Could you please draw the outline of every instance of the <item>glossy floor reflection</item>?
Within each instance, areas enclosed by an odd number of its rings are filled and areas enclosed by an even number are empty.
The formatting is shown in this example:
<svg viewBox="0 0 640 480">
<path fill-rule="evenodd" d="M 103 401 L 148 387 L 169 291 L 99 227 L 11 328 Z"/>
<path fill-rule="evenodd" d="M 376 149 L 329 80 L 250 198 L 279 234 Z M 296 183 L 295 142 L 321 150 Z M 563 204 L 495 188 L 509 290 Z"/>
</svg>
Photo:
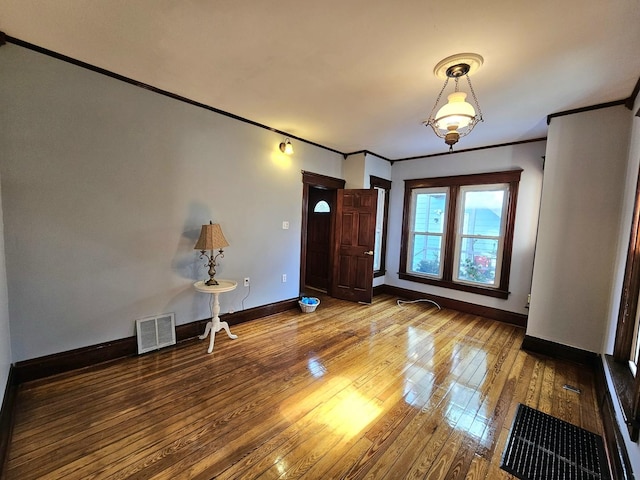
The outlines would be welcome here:
<svg viewBox="0 0 640 480">
<path fill-rule="evenodd" d="M 214 353 L 208 356 L 205 343 L 194 341 L 173 348 L 20 386 L 6 479 L 60 478 L 71 479 L 100 478 L 181 479 L 298 478 L 318 479 L 349 478 L 443 478 L 493 479 L 512 478 L 498 467 L 516 405 L 520 402 L 601 434 L 591 374 L 586 368 L 532 355 L 519 350 L 525 332 L 520 328 L 425 304 L 398 306 L 391 296 L 379 296 L 370 307 L 323 297 L 321 305 L 313 314 L 291 311 L 232 327 L 238 339 L 217 338 Z M 581 395 L 561 388 L 566 383 L 580 387 Z"/>
</svg>

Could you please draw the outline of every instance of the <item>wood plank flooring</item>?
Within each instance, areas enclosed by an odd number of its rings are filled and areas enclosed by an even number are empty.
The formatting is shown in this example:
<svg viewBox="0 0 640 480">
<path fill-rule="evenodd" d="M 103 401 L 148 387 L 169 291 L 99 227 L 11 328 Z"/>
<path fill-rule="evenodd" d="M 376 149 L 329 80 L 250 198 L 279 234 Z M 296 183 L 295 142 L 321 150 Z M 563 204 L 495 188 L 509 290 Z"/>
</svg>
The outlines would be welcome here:
<svg viewBox="0 0 640 480">
<path fill-rule="evenodd" d="M 523 403 L 602 435 L 591 372 L 580 366 L 533 355 L 520 350 L 524 329 L 450 310 L 439 311 L 426 303 L 398 306 L 391 296 L 379 296 L 370 307 L 323 297 L 320 307 L 312 314 L 290 311 L 232 327 L 236 341 L 219 332 L 213 355 L 206 354 L 208 341 L 190 341 L 177 347 L 20 385 L 14 427 L 5 474 L 6 479 L 285 479 L 507 479 L 512 477 L 498 467 L 517 404 Z M 562 388 L 567 383 L 582 389 L 581 395 Z"/>
</svg>

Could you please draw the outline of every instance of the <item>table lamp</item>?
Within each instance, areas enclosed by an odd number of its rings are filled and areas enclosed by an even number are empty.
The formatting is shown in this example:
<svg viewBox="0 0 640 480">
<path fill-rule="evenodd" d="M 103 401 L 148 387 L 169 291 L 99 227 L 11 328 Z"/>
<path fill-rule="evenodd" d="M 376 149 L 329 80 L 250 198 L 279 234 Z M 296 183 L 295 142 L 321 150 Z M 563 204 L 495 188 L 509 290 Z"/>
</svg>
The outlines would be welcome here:
<svg viewBox="0 0 640 480">
<path fill-rule="evenodd" d="M 210 224 L 206 225 L 202 225 L 200 236 L 194 248 L 196 250 L 200 250 L 201 253 L 200 258 L 204 257 L 208 259 L 208 262 L 204 265 L 209 267 L 208 273 L 210 278 L 204 283 L 207 285 L 218 285 L 218 281 L 214 277 L 216 272 L 215 268 L 218 257 L 224 258 L 223 252 L 223 248 L 229 246 L 229 244 L 224 236 L 221 228 L 219 224 L 213 224 L 210 220 Z M 215 257 L 213 250 L 219 250 Z M 210 249 L 210 254 L 205 253 Z"/>
</svg>

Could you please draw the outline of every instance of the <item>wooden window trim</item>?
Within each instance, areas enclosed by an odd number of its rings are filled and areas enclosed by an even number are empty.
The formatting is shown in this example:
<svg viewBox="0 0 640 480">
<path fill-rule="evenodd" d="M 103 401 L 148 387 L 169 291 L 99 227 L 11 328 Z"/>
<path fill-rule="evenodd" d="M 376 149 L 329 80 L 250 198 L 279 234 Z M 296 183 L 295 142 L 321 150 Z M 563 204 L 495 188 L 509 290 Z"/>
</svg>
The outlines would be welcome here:
<svg viewBox="0 0 640 480">
<path fill-rule="evenodd" d="M 383 220 L 381 239 L 382 237 L 381 248 L 380 269 L 375 271 L 374 272 L 374 278 L 384 276 L 386 273 L 386 266 L 385 262 L 386 256 L 386 243 L 389 209 L 389 199 L 392 182 L 383 178 L 371 175 L 370 178 L 370 188 L 380 188 L 385 190 L 384 221 Z"/>
<path fill-rule="evenodd" d="M 509 292 L 509 283 L 516 209 L 519 183 L 521 177 L 522 169 L 497 172 L 405 180 L 404 206 L 400 260 L 399 278 L 420 283 L 429 284 L 456 290 L 504 299 L 508 298 Z M 501 265 L 500 282 L 497 288 L 485 287 L 453 282 L 453 265 L 455 246 L 455 233 L 457 214 L 457 204 L 460 186 L 495 184 L 509 184 L 509 196 L 505 213 L 506 217 L 504 247 Z M 414 188 L 449 187 L 449 203 L 447 207 L 447 216 L 448 220 L 446 228 L 443 260 L 444 264 L 442 279 L 430 278 L 412 274 L 407 271 L 407 260 L 410 230 L 411 193 Z"/>
<path fill-rule="evenodd" d="M 617 369 L 610 369 L 614 383 L 615 391 L 625 416 L 625 420 L 628 426 L 631 439 L 636 442 L 640 436 L 640 374 L 632 376 L 628 363 L 631 356 L 631 350 L 635 333 L 635 322 L 638 306 L 640 286 L 640 168 L 636 184 L 635 200 L 621 296 L 617 324 L 613 356 L 614 361 L 621 366 Z M 628 374 L 622 374 L 625 370 Z"/>
</svg>

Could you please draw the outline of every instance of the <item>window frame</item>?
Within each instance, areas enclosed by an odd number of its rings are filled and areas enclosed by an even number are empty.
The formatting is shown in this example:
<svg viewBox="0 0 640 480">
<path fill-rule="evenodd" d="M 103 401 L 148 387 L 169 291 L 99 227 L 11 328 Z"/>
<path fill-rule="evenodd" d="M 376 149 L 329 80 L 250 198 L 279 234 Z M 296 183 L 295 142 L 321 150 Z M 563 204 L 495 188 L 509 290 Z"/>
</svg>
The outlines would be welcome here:
<svg viewBox="0 0 640 480">
<path fill-rule="evenodd" d="M 608 363 L 614 385 L 615 393 L 620 403 L 629 432 L 631 440 L 635 442 L 640 438 L 640 376 L 637 371 L 634 376 L 630 363 L 634 341 L 640 334 L 637 329 L 636 321 L 640 304 L 640 168 L 637 179 L 634 204 L 626 258 L 624 276 L 620 299 L 613 355 L 610 359 L 614 361 Z"/>
<path fill-rule="evenodd" d="M 408 239 L 407 252 L 414 251 L 417 236 L 434 237 L 440 237 L 440 256 L 437 274 L 431 274 L 426 272 L 421 275 L 427 276 L 425 277 L 441 280 L 443 277 L 444 262 L 440 259 L 442 259 L 445 248 L 446 231 L 443 227 L 442 232 L 430 231 L 427 220 L 427 229 L 423 231 L 414 230 L 415 222 L 410 222 L 408 229 Z M 417 207 L 417 195 L 421 194 L 434 195 L 440 194 L 445 196 L 445 205 L 450 195 L 450 187 L 426 187 L 424 188 L 416 188 L 412 189 L 411 194 L 409 218 L 411 219 L 415 218 Z M 443 211 L 441 218 L 442 224 L 446 226 L 446 211 Z"/>
<path fill-rule="evenodd" d="M 391 181 L 377 176 L 370 175 L 370 188 L 373 189 L 377 188 L 385 191 L 383 214 L 384 216 L 382 224 L 381 239 L 380 264 L 380 268 L 377 270 L 374 269 L 374 278 L 386 275 L 386 242 L 388 221 L 389 203 L 390 192 L 392 183 Z"/>
<path fill-rule="evenodd" d="M 456 283 L 463 283 L 476 286 L 480 283 L 467 280 L 461 277 L 460 267 L 459 263 L 462 252 L 462 246 L 464 239 L 493 240 L 497 241 L 496 256 L 496 266 L 501 265 L 504 252 L 504 236 L 506 219 L 506 215 L 508 200 L 510 193 L 510 186 L 507 182 L 498 184 L 470 185 L 460 185 L 458 192 L 459 204 L 457 214 L 456 236 L 454 240 L 453 281 Z M 464 234 L 465 216 L 465 193 L 471 192 L 496 191 L 501 190 L 505 192 L 506 202 L 503 201 L 500 222 L 499 235 L 495 236 L 488 235 Z M 486 288 L 498 288 L 500 284 L 501 274 L 501 268 L 496 268 L 495 278 L 493 283 Z"/>
<path fill-rule="evenodd" d="M 405 180 L 403 224 L 399 267 L 399 278 L 406 280 L 504 299 L 509 297 L 509 283 L 518 192 L 522 169 L 515 169 L 506 171 Z M 503 216 L 504 226 L 504 240 L 499 272 L 499 282 L 497 286 L 483 286 L 454 280 L 454 269 L 457 235 L 460 213 L 458 208 L 461 187 L 494 185 L 497 184 L 508 184 L 508 195 Z M 412 216 L 412 199 L 415 188 L 449 187 L 449 196 L 445 214 L 446 222 L 444 230 L 444 245 L 442 257 L 443 271 L 441 279 L 416 274 L 407 270 L 410 235 L 410 224 Z"/>
</svg>

